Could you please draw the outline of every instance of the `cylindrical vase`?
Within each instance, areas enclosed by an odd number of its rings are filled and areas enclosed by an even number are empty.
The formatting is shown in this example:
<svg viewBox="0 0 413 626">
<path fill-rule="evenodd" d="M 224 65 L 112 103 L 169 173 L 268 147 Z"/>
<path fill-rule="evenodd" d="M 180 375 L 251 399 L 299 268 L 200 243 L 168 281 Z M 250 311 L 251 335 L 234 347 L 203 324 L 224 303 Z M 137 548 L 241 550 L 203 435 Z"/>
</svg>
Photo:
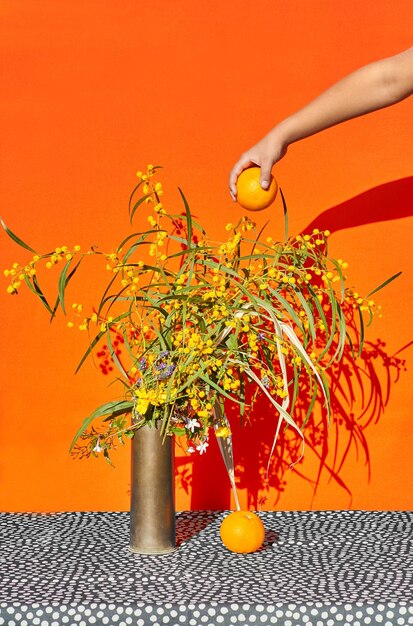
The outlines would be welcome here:
<svg viewBox="0 0 413 626">
<path fill-rule="evenodd" d="M 164 442 L 160 432 L 160 423 L 158 427 L 146 425 L 136 431 L 132 440 L 131 479 L 130 543 L 129 548 L 133 553 L 150 554 L 165 554 L 175 551 L 175 501 L 174 478 L 174 437 L 168 436 Z"/>
</svg>

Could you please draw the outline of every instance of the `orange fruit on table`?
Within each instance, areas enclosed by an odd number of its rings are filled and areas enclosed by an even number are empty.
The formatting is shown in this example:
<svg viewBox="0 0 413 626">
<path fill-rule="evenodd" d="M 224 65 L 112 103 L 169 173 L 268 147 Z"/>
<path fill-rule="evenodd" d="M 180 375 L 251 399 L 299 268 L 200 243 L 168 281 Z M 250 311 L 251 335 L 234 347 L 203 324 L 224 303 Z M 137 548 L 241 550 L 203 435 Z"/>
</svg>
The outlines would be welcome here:
<svg viewBox="0 0 413 626">
<path fill-rule="evenodd" d="M 237 202 L 244 208 L 248 210 L 255 211 L 263 210 L 273 203 L 276 197 L 278 189 L 278 183 L 271 174 L 270 184 L 267 190 L 263 189 L 260 184 L 261 167 L 250 167 L 243 171 L 238 178 L 237 183 Z"/>
<path fill-rule="evenodd" d="M 250 553 L 259 549 L 264 542 L 265 532 L 264 526 L 260 518 L 253 512 L 244 510 L 233 512 L 226 516 L 221 524 L 220 531 L 221 540 L 230 551 L 240 553 Z"/>
</svg>

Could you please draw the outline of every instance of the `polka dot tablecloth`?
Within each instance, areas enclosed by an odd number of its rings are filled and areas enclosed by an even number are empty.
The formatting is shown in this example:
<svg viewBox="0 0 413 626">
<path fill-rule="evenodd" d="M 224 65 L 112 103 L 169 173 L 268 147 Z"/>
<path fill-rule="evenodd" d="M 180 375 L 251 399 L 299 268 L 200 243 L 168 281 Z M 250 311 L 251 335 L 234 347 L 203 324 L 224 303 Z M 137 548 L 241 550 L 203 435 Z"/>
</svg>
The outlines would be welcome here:
<svg viewBox="0 0 413 626">
<path fill-rule="evenodd" d="M 137 555 L 129 552 L 129 514 L 124 512 L 75 512 L 42 514 L 24 513 L 0 513 L 0 624 L 28 626 L 94 625 L 125 626 L 207 626 L 239 624 L 245 626 L 272 624 L 280 626 L 403 626 L 413 624 L 412 541 L 413 513 L 346 511 L 322 512 L 266 512 L 260 514 L 266 528 L 266 542 L 259 552 L 248 555 L 231 554 L 219 541 L 219 527 L 225 512 L 200 512 L 177 513 L 177 552 L 162 556 Z"/>
</svg>

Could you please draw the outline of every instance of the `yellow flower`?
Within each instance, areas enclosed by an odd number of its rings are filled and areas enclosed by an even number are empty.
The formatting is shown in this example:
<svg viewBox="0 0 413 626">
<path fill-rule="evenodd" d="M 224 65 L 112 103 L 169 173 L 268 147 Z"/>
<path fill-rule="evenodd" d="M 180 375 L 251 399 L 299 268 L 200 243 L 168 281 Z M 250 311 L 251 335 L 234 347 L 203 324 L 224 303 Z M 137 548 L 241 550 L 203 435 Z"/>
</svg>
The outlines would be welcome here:
<svg viewBox="0 0 413 626">
<path fill-rule="evenodd" d="M 221 426 L 215 430 L 215 435 L 218 437 L 227 437 L 231 435 L 232 434 L 230 429 L 229 428 L 225 426 Z"/>
</svg>

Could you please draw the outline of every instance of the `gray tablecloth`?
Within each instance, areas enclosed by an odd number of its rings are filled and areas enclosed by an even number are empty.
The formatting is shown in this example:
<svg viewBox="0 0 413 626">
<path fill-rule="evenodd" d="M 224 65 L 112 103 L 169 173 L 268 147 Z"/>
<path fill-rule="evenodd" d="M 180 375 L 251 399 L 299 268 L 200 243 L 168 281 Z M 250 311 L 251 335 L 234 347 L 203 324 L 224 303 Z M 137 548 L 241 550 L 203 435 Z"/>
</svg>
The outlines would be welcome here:
<svg viewBox="0 0 413 626">
<path fill-rule="evenodd" d="M 40 514 L 26 513 L 0 513 L 0 625 L 43 626 L 79 625 L 142 626 L 184 625 L 195 626 L 275 624 L 281 626 L 362 626 L 366 625 L 399 626 L 413 624 L 412 540 L 413 512 L 395 512 L 331 511 L 327 512 L 266 512 L 260 514 L 266 528 L 266 542 L 259 552 L 248 555 L 230 553 L 220 542 L 219 527 L 225 512 L 200 511 L 177 513 L 178 551 L 159 557 L 135 555 L 129 551 L 129 514 L 124 512 L 75 512 Z"/>
</svg>

